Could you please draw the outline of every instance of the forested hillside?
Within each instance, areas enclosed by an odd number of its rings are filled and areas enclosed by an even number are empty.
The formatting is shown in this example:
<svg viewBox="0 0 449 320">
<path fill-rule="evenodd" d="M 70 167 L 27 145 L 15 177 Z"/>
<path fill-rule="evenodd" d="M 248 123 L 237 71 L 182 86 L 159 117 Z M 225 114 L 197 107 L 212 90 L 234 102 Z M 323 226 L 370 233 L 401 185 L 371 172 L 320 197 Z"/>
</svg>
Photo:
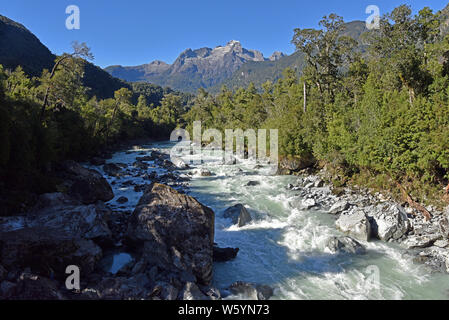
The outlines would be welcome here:
<svg viewBox="0 0 449 320">
<path fill-rule="evenodd" d="M 284 70 L 289 68 L 295 71 L 299 77 L 305 65 L 305 57 L 302 51 L 297 51 L 291 55 L 282 57 L 278 60 L 272 61 L 248 62 L 241 66 L 238 70 L 233 73 L 231 77 L 226 79 L 221 83 L 209 89 L 210 92 L 218 93 L 223 85 L 232 90 L 236 90 L 240 87 L 247 87 L 251 82 L 259 89 L 261 88 L 262 84 L 268 81 L 274 82 L 281 78 Z M 367 30 L 364 22 L 358 21 L 354 21 L 345 24 L 341 31 L 343 35 L 348 36 L 356 40 L 361 46 L 361 35 L 365 33 Z"/>
<path fill-rule="evenodd" d="M 300 78 L 292 68 L 285 70 L 280 80 L 263 84 L 263 92 L 259 92 L 254 85 L 239 89 L 234 93 L 224 86 L 216 97 L 204 91 L 199 92 L 193 107 L 187 116 L 188 121 L 202 120 L 205 127 L 224 128 L 271 128 L 280 130 L 280 150 L 283 155 L 307 159 L 315 159 L 316 163 L 327 167 L 333 174 L 334 183 L 339 187 L 349 182 L 404 193 L 410 192 L 417 200 L 425 202 L 440 201 L 445 197 L 444 187 L 448 185 L 449 171 L 449 38 L 441 30 L 445 20 L 441 13 L 434 13 L 428 8 L 421 10 L 417 16 L 412 15 L 410 7 L 403 5 L 383 17 L 380 30 L 364 35 L 364 53 L 353 38 L 343 35 L 344 23 L 341 17 L 333 14 L 320 21 L 323 30 L 295 29 L 292 42 L 305 57 L 305 68 Z M 302 94 L 306 86 L 306 97 Z"/>
</svg>

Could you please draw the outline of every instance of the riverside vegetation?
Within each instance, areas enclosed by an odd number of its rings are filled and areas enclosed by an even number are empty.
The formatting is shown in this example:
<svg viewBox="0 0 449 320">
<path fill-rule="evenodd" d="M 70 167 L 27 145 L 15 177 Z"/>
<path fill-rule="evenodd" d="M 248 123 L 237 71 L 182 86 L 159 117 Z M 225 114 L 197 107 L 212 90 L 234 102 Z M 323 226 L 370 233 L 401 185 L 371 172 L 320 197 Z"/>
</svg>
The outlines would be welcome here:
<svg viewBox="0 0 449 320">
<path fill-rule="evenodd" d="M 202 120 L 203 126 L 221 129 L 230 128 L 279 128 L 281 156 L 292 157 L 306 164 L 317 163 L 333 172 L 333 182 L 339 187 L 351 182 L 378 189 L 389 190 L 401 197 L 406 193 L 417 201 L 442 205 L 448 200 L 447 189 L 449 174 L 449 115 L 448 111 L 449 77 L 449 39 L 443 29 L 441 13 L 434 13 L 426 7 L 413 17 L 410 7 L 403 5 L 381 19 L 379 30 L 365 33 L 360 44 L 346 36 L 342 36 L 345 27 L 342 18 L 332 14 L 321 21 L 322 30 L 296 29 L 292 40 L 298 50 L 306 54 L 306 66 L 300 79 L 291 68 L 284 71 L 283 78 L 275 83 L 267 82 L 260 93 L 254 85 L 231 92 L 225 86 L 216 97 L 201 89 L 186 117 L 188 124 L 195 120 Z"/>
</svg>

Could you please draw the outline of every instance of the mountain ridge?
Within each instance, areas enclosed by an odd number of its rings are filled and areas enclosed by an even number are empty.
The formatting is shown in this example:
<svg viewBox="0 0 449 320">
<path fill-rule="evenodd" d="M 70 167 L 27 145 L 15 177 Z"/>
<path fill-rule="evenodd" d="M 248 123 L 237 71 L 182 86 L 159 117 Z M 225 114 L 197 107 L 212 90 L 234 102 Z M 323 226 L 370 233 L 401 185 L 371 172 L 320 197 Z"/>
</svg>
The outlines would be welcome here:
<svg viewBox="0 0 449 320">
<path fill-rule="evenodd" d="M 243 65 L 248 62 L 277 61 L 286 55 L 276 50 L 271 57 L 267 58 L 259 51 L 244 48 L 239 40 L 231 40 L 224 46 L 217 46 L 214 48 L 205 47 L 197 49 L 193 49 L 189 48 L 183 51 L 171 65 L 159 60 L 154 61 L 148 64 L 127 67 L 119 65 L 106 67 L 105 70 L 114 76 L 131 82 L 138 81 L 145 81 L 160 84 L 158 85 L 173 87 L 175 90 L 194 91 L 201 87 L 209 88 L 222 82 L 229 77 Z"/>
<path fill-rule="evenodd" d="M 135 66 L 125 66 L 117 65 L 107 67 L 103 69 L 113 76 L 131 82 L 140 81 L 153 83 L 158 85 L 171 87 L 176 90 L 194 93 L 201 87 L 217 93 L 221 86 L 225 85 L 230 88 L 245 86 L 252 82 L 258 86 L 267 81 L 275 81 L 281 77 L 283 70 L 289 67 L 301 72 L 304 65 L 303 53 L 298 52 L 288 55 L 276 50 L 268 59 L 259 51 L 247 49 L 237 40 L 231 40 L 224 46 L 218 46 L 213 49 L 206 47 L 195 49 L 189 48 L 183 51 L 171 65 L 159 60 L 146 64 Z M 345 34 L 358 40 L 363 32 L 367 31 L 365 22 L 359 21 L 347 22 Z"/>
</svg>

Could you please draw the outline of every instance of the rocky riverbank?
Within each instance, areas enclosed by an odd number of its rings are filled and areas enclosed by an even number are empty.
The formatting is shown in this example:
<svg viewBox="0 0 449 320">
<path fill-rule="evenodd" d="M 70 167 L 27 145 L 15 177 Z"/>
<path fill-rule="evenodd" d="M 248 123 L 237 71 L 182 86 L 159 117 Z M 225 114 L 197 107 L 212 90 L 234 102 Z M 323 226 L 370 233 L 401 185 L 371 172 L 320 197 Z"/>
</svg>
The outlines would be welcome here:
<svg viewBox="0 0 449 320">
<path fill-rule="evenodd" d="M 25 215 L 0 218 L 0 299 L 142 299 L 183 300 L 219 299 L 236 296 L 254 299 L 268 299 L 275 294 L 272 287 L 259 283 L 237 282 L 218 289 L 212 285 L 214 263 L 225 263 L 236 258 L 239 252 L 239 248 L 219 248 L 215 241 L 214 228 L 216 216 L 214 211 L 187 194 L 192 177 L 211 178 L 215 174 L 204 168 L 190 168 L 177 158 L 172 162 L 166 150 L 135 148 L 116 157 L 113 161 L 96 157 L 83 166 L 73 161 L 64 162 L 57 167 L 62 182 L 58 193 L 42 195 L 33 209 Z M 325 212 L 335 220 L 335 227 L 345 235 L 328 238 L 326 249 L 332 254 L 363 255 L 367 252 L 366 243 L 374 241 L 392 242 L 402 247 L 403 254 L 428 267 L 429 272 L 449 273 L 449 213 L 428 208 L 433 218 L 428 222 L 416 211 L 381 194 L 371 194 L 367 191 L 355 191 L 348 188 L 336 191 L 318 175 L 297 176 L 295 182 L 285 186 L 285 191 L 293 192 L 297 200 L 289 202 L 292 209 L 321 213 Z M 252 224 L 254 219 L 246 205 L 236 203 L 221 214 L 239 229 Z M 80 290 L 67 290 L 65 283 L 67 277 L 66 268 L 71 265 L 80 267 Z M 254 188 L 260 185 L 260 181 L 250 181 L 242 188 Z"/>
<path fill-rule="evenodd" d="M 189 177 L 180 173 L 179 169 L 186 169 L 185 165 L 171 162 L 167 154 L 155 150 L 148 152 L 125 152 L 136 158 L 132 164 L 106 162 L 103 158 L 94 157 L 90 165 L 101 166 L 99 171 L 84 167 L 71 160 L 58 165 L 58 174 L 63 182 L 59 187 L 60 193 L 42 195 L 33 209 L 25 215 L 0 218 L 0 299 L 139 299 L 186 300 L 221 299 L 222 295 L 245 294 L 260 299 L 267 299 L 273 294 L 270 287 L 238 282 L 220 290 L 211 286 L 214 261 L 225 262 L 234 259 L 238 252 L 237 248 L 219 248 L 214 242 L 214 211 L 182 192 L 187 188 Z M 77 266 L 80 270 L 80 290 L 68 290 L 65 283 L 68 276 L 65 269 L 69 266 Z M 131 191 L 140 199 L 136 206 L 131 199 L 114 194 L 110 184 Z M 136 182 L 135 177 L 141 178 L 141 184 Z"/>
<path fill-rule="evenodd" d="M 336 193 L 332 186 L 326 185 L 321 177 L 327 174 L 323 171 L 316 175 L 311 175 L 303 177 L 298 177 L 297 183 L 288 185 L 288 189 L 297 191 L 299 200 L 297 206 L 302 209 L 324 211 L 335 217 L 335 227 L 349 237 L 330 241 L 329 246 L 332 251 L 339 250 L 349 250 L 354 251 L 361 246 L 357 241 L 380 241 L 398 243 L 404 250 L 404 254 L 412 256 L 416 262 L 424 264 L 429 267 L 429 272 L 440 272 L 449 273 L 449 235 L 448 230 L 449 222 L 449 206 L 444 212 L 431 207 L 426 208 L 432 214 L 432 218 L 429 222 L 422 214 L 413 208 L 409 207 L 407 203 L 397 203 L 389 197 L 379 193 L 372 194 L 367 190 L 354 190 L 350 188 L 339 189 Z"/>
</svg>

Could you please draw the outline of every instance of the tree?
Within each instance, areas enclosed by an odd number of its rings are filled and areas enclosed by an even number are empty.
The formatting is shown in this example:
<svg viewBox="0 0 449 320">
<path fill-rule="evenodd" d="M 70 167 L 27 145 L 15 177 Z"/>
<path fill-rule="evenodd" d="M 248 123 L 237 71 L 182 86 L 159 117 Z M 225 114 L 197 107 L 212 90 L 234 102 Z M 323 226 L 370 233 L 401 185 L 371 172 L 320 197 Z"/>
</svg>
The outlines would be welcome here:
<svg viewBox="0 0 449 320">
<path fill-rule="evenodd" d="M 66 71 L 70 73 L 70 67 L 75 67 L 72 65 L 81 62 L 81 60 L 74 61 L 74 58 L 85 58 L 90 60 L 94 59 L 93 55 L 90 50 L 85 43 L 72 42 L 73 53 L 65 53 L 61 56 L 57 58 L 50 74 L 46 77 L 47 83 L 41 111 L 41 119 L 43 118 L 48 102 L 49 96 L 51 91 L 55 85 L 52 81 L 60 67 L 63 67 Z M 71 66 L 64 63 L 69 60 L 71 60 Z M 79 71 L 76 67 L 74 70 Z"/>
<path fill-rule="evenodd" d="M 307 64 L 303 72 L 304 76 L 304 81 L 311 82 L 316 85 L 322 97 L 327 98 L 333 101 L 335 94 L 336 85 L 340 77 L 340 71 L 341 67 L 350 63 L 355 48 L 357 44 L 355 40 L 342 34 L 345 29 L 343 18 L 335 14 L 332 14 L 323 18 L 319 23 L 323 30 L 305 29 L 295 28 L 292 43 L 296 46 L 296 50 L 305 53 Z"/>
</svg>

